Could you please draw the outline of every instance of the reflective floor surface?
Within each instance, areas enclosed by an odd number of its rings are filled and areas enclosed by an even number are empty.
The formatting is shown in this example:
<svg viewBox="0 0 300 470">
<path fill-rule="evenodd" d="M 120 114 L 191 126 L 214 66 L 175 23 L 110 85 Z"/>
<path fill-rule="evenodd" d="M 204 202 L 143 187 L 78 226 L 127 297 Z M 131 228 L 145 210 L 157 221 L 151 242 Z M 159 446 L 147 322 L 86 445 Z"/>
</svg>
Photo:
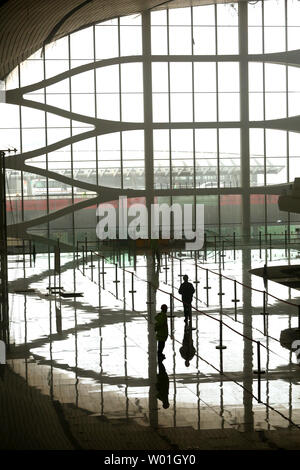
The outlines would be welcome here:
<svg viewBox="0 0 300 470">
<path fill-rule="evenodd" d="M 230 442 L 234 448 L 282 448 L 284 440 L 278 433 L 291 432 L 285 440 L 300 448 L 300 369 L 295 352 L 280 344 L 281 331 L 298 327 L 299 290 L 271 281 L 250 273 L 251 269 L 262 268 L 265 263 L 270 266 L 300 265 L 300 256 L 297 250 L 244 248 L 237 251 L 227 250 L 207 253 L 206 259 L 187 253 L 175 252 L 161 255 L 160 261 L 149 252 L 132 257 L 122 254 L 104 260 L 95 253 L 82 258 L 82 254 L 61 253 L 61 275 L 54 274 L 54 253 L 37 255 L 35 262 L 21 256 L 10 256 L 9 263 L 10 350 L 8 354 L 8 367 L 15 379 L 53 404 L 71 407 L 73 415 L 80 412 L 96 423 L 121 426 L 127 442 L 109 440 L 109 432 L 95 443 L 85 428 L 76 441 L 85 448 L 144 448 L 137 435 L 151 435 L 151 439 L 143 444 L 147 448 L 230 448 Z M 163 303 L 168 305 L 169 335 L 164 352 L 166 358 L 161 365 L 157 363 L 154 317 Z M 178 289 L 184 273 L 188 275 L 196 290 L 193 303 L 192 328 L 186 328 Z M 64 448 L 76 446 L 69 435 L 72 421 L 65 414 L 69 434 Z M 269 433 L 266 440 L 261 433 Z"/>
</svg>

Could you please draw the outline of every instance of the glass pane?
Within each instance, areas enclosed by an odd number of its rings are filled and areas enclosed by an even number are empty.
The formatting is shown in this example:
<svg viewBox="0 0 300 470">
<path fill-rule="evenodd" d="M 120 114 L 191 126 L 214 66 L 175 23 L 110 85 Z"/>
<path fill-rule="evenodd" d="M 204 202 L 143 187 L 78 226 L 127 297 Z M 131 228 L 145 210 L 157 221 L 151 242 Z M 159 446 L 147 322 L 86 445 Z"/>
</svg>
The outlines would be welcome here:
<svg viewBox="0 0 300 470">
<path fill-rule="evenodd" d="M 285 37 L 285 28 L 283 27 L 266 27 L 264 31 L 265 51 L 265 53 L 277 52 L 284 51 L 286 48 Z"/>
<path fill-rule="evenodd" d="M 119 92 L 119 65 L 112 65 L 114 66 L 109 66 L 97 69 L 96 72 L 96 87 L 97 93 L 114 93 Z"/>
<path fill-rule="evenodd" d="M 191 28 L 184 26 L 170 26 L 169 31 L 169 40 L 170 54 L 184 55 L 188 55 L 192 53 L 191 44 Z"/>
<path fill-rule="evenodd" d="M 175 94 L 171 94 L 171 121 L 176 122 L 188 122 L 193 120 L 193 114 L 192 93 L 177 93 Z"/>
<path fill-rule="evenodd" d="M 211 54 L 212 55 L 216 54 L 215 27 L 208 27 L 194 26 L 193 31 L 193 53 L 196 55 L 207 55 Z"/>
<path fill-rule="evenodd" d="M 222 26 L 218 27 L 218 54 L 238 54 L 239 50 L 238 43 L 238 28 L 236 27 L 220 27 Z"/>
<path fill-rule="evenodd" d="M 223 63 L 218 63 L 218 86 L 219 92 L 239 92 L 239 64 L 236 62 L 225 62 Z"/>
<path fill-rule="evenodd" d="M 90 27 L 71 34 L 70 39 L 71 59 L 74 60 L 78 59 L 83 60 L 87 60 L 87 63 L 94 58 L 94 50 L 93 43 L 94 45 L 93 36 L 93 29 L 94 28 Z"/>
<path fill-rule="evenodd" d="M 191 8 L 187 7 L 188 8 L 169 9 L 169 24 L 172 25 L 177 25 L 181 26 L 182 25 L 190 25 L 191 23 Z"/>
<path fill-rule="evenodd" d="M 219 121 L 236 121 L 240 120 L 240 102 L 239 93 L 219 93 Z"/>
<path fill-rule="evenodd" d="M 168 92 L 168 64 L 165 62 L 154 62 L 156 63 L 152 63 L 152 91 L 155 92 Z"/>
<path fill-rule="evenodd" d="M 143 97 L 143 93 L 137 94 L 122 94 L 122 121 L 135 122 L 143 122 L 144 118 L 144 111 L 143 104 L 144 106 Z"/>
<path fill-rule="evenodd" d="M 138 55 L 142 54 L 142 32 L 140 26 L 120 26 L 120 38 L 121 52 L 121 56 Z"/>
<path fill-rule="evenodd" d="M 151 29 L 151 51 L 152 55 L 166 55 L 168 52 L 168 44 L 167 27 L 165 26 L 153 26 Z"/>
<path fill-rule="evenodd" d="M 248 28 L 248 53 L 251 54 L 261 54 L 263 51 L 263 46 L 262 37 L 263 39 L 262 27 L 254 27 L 252 26 Z"/>
<path fill-rule="evenodd" d="M 192 92 L 192 64 L 188 63 L 172 62 L 170 64 L 170 83 L 171 93 L 176 92 Z"/>
<path fill-rule="evenodd" d="M 196 25 L 203 25 L 208 26 L 206 25 L 214 26 L 215 24 L 215 9 L 213 5 L 206 5 L 208 6 L 203 6 L 193 7 L 193 24 Z"/>
<path fill-rule="evenodd" d="M 259 93 L 258 92 L 254 93 L 249 93 L 249 119 L 252 121 L 264 120 L 264 100 L 263 93 Z"/>
<path fill-rule="evenodd" d="M 167 93 L 160 93 L 158 94 L 154 93 L 153 96 L 153 121 L 156 122 L 168 122 L 169 120 L 169 97 Z"/>
<path fill-rule="evenodd" d="M 286 93 L 283 93 L 279 92 L 277 93 L 266 93 L 265 95 L 266 113 L 266 119 L 273 119 L 286 117 L 287 110 L 286 107 Z"/>
<path fill-rule="evenodd" d="M 114 57 L 119 57 L 118 34 L 118 28 L 117 24 L 111 25 L 109 21 L 95 27 L 95 38 L 96 56 L 96 60 L 99 60 Z"/>
<path fill-rule="evenodd" d="M 194 65 L 194 88 L 195 92 L 216 92 L 216 62 L 211 62 L 203 63 L 196 62 Z"/>
<path fill-rule="evenodd" d="M 216 121 L 217 117 L 217 110 L 216 93 L 196 93 L 194 96 L 195 118 L 195 122 Z"/>
<path fill-rule="evenodd" d="M 121 64 L 121 87 L 122 93 L 132 92 L 134 93 L 143 92 L 143 71 L 141 63 L 131 63 L 129 64 Z"/>
</svg>

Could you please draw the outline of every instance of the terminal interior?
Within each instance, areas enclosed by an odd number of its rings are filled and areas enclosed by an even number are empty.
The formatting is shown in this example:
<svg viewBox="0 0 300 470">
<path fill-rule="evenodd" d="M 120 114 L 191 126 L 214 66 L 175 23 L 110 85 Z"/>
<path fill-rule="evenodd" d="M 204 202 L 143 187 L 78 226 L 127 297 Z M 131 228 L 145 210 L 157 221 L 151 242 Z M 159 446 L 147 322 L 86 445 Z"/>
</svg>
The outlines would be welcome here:
<svg viewBox="0 0 300 470">
<path fill-rule="evenodd" d="M 26 50 L 16 42 L 14 55 L 9 41 L 0 54 L 12 54 L 0 71 L 5 90 L 0 92 L 0 273 L 1 281 L 0 336 L 5 353 L 0 359 L 0 449 L 119 450 L 261 450 L 299 449 L 300 413 L 300 118 L 300 3 L 295 0 L 271 0 L 223 2 L 177 0 L 173 2 L 119 2 L 101 9 L 70 0 L 56 14 L 56 22 L 49 32 L 46 11 L 28 8 L 40 21 L 42 43 L 36 38 Z M 158 359 L 155 319 L 163 304 L 167 305 L 168 336 L 162 361 Z M 185 275 L 195 288 L 190 322 L 185 322 L 183 301 L 178 291 Z M 155 239 L 150 228 L 155 204 L 161 208 Z M 0 7 L 8 23 L 13 21 L 10 0 Z M 191 234 L 199 234 L 200 246 L 191 241 Z M 130 229 L 124 236 L 124 213 Z M 105 227 L 103 214 L 112 215 Z M 17 15 L 24 13 L 20 0 Z"/>
</svg>

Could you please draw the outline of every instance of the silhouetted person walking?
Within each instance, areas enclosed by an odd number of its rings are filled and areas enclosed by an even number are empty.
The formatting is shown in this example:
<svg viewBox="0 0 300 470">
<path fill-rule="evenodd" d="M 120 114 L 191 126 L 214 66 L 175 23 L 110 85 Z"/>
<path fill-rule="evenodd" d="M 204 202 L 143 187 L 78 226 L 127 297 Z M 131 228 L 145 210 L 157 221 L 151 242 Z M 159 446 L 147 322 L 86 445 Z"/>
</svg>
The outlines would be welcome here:
<svg viewBox="0 0 300 470">
<path fill-rule="evenodd" d="M 166 304 L 161 305 L 161 312 L 156 315 L 155 320 L 155 324 L 156 338 L 158 342 L 158 348 L 157 350 L 158 360 L 161 361 L 165 359 L 165 354 L 164 356 L 163 352 L 168 335 L 168 328 L 167 317 L 166 313 L 168 308 Z"/>
<path fill-rule="evenodd" d="M 181 285 L 178 292 L 181 294 L 184 307 L 184 310 L 185 322 L 191 321 L 191 305 L 193 297 L 193 295 L 195 291 L 194 286 L 189 282 L 188 281 L 188 276 L 184 274 L 183 279 L 184 282 Z"/>
<path fill-rule="evenodd" d="M 268 270 L 266 262 L 264 265 L 263 272 L 263 277 L 264 287 L 267 292 L 268 288 Z"/>
</svg>

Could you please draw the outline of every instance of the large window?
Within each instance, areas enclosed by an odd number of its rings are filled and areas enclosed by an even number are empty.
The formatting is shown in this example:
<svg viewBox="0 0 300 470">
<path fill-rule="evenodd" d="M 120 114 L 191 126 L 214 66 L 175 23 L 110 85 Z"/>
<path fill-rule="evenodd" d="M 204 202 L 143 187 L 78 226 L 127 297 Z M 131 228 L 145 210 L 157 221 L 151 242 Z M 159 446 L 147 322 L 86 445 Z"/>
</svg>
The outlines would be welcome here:
<svg viewBox="0 0 300 470">
<path fill-rule="evenodd" d="M 238 4 L 223 4 L 161 10 L 109 20 L 68 35 L 38 51 L 18 66 L 7 78 L 7 101 L 0 114 L 0 140 L 2 148 L 9 145 L 18 149 L 15 159 L 7 159 L 7 188 L 11 224 L 31 220 L 67 207 L 77 208 L 76 204 L 93 197 L 89 211 L 93 212 L 100 186 L 124 191 L 128 190 L 151 191 L 167 191 L 166 197 L 182 197 L 202 198 L 218 209 L 218 218 L 209 220 L 210 227 L 236 225 L 241 223 L 240 210 L 244 198 L 249 198 L 254 188 L 285 183 L 300 175 L 298 124 L 291 119 L 300 114 L 300 60 L 295 52 L 300 46 L 300 3 L 295 0 L 269 0 Z M 75 217 L 61 218 L 62 230 L 65 222 L 75 224 L 79 213 Z M 232 214 L 223 209 L 232 200 Z M 92 230 L 86 216 L 83 230 Z M 67 227 L 74 241 L 75 226 Z M 248 175 L 243 174 L 246 161 L 250 170 Z M 249 27 L 241 31 L 246 18 Z M 149 178 L 149 171 L 153 171 L 153 178 Z M 226 193 L 230 199 L 221 199 Z M 144 53 L 151 56 L 145 61 Z M 249 193 L 245 194 L 244 183 Z"/>
</svg>

